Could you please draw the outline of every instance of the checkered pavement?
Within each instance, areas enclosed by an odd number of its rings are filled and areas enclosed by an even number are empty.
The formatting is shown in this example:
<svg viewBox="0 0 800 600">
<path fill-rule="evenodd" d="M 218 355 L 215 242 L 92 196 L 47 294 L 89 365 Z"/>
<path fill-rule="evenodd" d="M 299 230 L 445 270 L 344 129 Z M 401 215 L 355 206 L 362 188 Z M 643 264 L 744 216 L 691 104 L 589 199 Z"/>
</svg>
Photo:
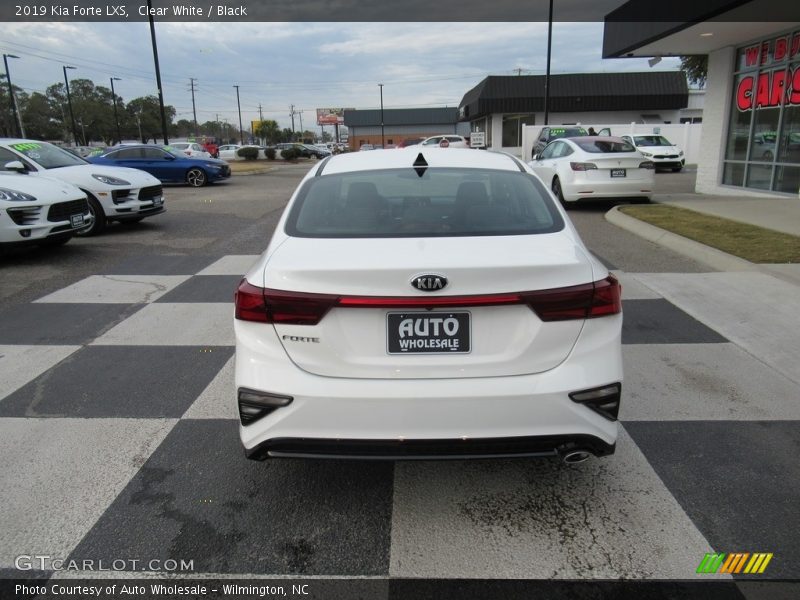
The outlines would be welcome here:
<svg viewBox="0 0 800 600">
<path fill-rule="evenodd" d="M 618 274 L 623 284 L 625 384 L 623 389 L 622 430 L 615 456 L 570 467 L 553 460 L 520 460 L 408 463 L 279 460 L 260 463 L 245 460 L 239 444 L 233 393 L 232 290 L 256 256 L 190 257 L 174 255 L 121 263 L 106 275 L 94 275 L 26 305 L 13 306 L 0 313 L 0 570 L 9 577 L 15 555 L 36 553 L 73 559 L 192 559 L 197 574 L 278 574 L 440 578 L 683 579 L 696 577 L 695 570 L 706 552 L 774 552 L 768 575 L 785 579 L 800 576 L 800 542 L 796 539 L 800 480 L 796 458 L 800 442 L 797 362 L 775 349 L 781 327 L 757 337 L 726 311 L 739 300 L 729 294 L 744 277 L 750 290 L 781 287 L 761 274 Z M 725 292 L 712 299 L 700 292 L 710 277 Z"/>
</svg>

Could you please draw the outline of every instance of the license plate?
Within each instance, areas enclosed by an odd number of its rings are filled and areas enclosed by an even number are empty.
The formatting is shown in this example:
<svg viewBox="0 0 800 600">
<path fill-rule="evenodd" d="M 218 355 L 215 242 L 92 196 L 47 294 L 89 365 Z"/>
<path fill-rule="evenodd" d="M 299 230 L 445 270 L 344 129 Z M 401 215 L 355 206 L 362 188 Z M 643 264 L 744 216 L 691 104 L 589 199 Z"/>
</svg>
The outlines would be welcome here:
<svg viewBox="0 0 800 600">
<path fill-rule="evenodd" d="M 471 316 L 469 312 L 413 312 L 409 313 L 387 313 L 387 345 L 389 354 L 446 353 L 470 353 L 470 343 Z"/>
<path fill-rule="evenodd" d="M 153 198 L 153 205 L 155 206 L 159 206 L 163 205 L 164 199 L 163 201 L 163 197 L 159 196 Z"/>
<path fill-rule="evenodd" d="M 626 169 L 622 168 L 624 169 L 611 169 L 611 177 L 626 177 Z"/>
<path fill-rule="evenodd" d="M 70 219 L 72 227 L 78 227 L 84 225 L 84 215 L 82 214 L 73 214 L 75 215 L 71 215 Z"/>
</svg>

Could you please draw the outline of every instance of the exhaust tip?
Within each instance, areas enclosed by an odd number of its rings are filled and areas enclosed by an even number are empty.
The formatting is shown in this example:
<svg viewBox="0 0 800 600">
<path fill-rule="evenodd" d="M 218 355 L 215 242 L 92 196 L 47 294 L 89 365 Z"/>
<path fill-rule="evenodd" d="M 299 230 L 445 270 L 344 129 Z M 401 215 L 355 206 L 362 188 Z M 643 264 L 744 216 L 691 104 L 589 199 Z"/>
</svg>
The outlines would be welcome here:
<svg viewBox="0 0 800 600">
<path fill-rule="evenodd" d="M 593 455 L 589 452 L 584 450 L 572 450 L 562 454 L 562 459 L 565 464 L 576 464 L 581 463 L 589 459 Z"/>
</svg>

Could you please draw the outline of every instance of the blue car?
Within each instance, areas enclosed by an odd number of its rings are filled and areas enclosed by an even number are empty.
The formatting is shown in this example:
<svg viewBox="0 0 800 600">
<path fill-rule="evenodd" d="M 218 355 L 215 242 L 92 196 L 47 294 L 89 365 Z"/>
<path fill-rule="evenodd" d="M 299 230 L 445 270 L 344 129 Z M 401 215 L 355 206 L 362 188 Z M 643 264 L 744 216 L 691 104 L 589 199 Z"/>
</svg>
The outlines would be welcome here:
<svg viewBox="0 0 800 600">
<path fill-rule="evenodd" d="M 92 163 L 128 167 L 146 171 L 165 183 L 186 183 L 194 187 L 200 187 L 204 185 L 229 178 L 231 174 L 230 166 L 223 160 L 191 157 L 178 150 L 169 148 L 143 144 L 141 145 L 129 145 L 113 147 L 98 155 L 88 157 L 87 160 Z"/>
</svg>

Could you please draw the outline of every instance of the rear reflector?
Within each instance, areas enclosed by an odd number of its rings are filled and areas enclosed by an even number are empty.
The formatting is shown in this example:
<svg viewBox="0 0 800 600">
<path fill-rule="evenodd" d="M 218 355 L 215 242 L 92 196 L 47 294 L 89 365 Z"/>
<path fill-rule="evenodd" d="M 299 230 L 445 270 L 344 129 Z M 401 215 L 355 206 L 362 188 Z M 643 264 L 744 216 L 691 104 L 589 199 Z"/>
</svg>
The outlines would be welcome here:
<svg viewBox="0 0 800 600">
<path fill-rule="evenodd" d="M 235 315 L 237 319 L 256 322 L 307 325 L 316 325 L 331 308 L 411 308 L 422 309 L 510 305 L 527 304 L 543 322 L 593 318 L 621 313 L 621 289 L 617 280 L 612 274 L 604 279 L 592 283 L 554 289 L 512 293 L 457 296 L 422 297 L 340 296 L 335 295 L 294 292 L 256 287 L 243 279 L 235 295 Z"/>
<path fill-rule="evenodd" d="M 579 171 L 596 170 L 597 168 L 596 164 L 592 163 L 576 162 L 570 162 L 570 166 L 573 171 Z"/>
<path fill-rule="evenodd" d="M 617 382 L 603 387 L 569 393 L 570 400 L 584 405 L 611 421 L 617 420 L 620 406 L 621 390 L 621 384 Z"/>
</svg>

